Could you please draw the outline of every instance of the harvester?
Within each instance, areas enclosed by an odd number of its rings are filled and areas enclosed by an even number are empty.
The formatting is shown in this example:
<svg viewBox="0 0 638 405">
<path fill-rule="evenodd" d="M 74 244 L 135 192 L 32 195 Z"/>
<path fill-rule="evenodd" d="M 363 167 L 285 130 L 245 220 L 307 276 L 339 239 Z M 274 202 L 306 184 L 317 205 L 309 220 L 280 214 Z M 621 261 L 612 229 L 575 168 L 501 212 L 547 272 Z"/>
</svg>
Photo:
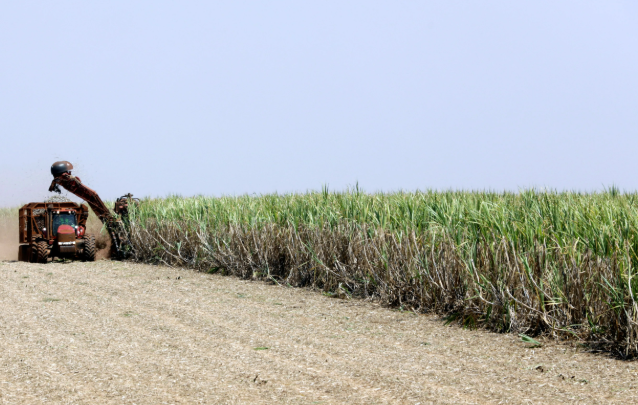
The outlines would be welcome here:
<svg viewBox="0 0 638 405">
<path fill-rule="evenodd" d="M 87 220 L 89 211 L 87 206 L 71 202 L 43 202 L 27 204 L 20 208 L 19 217 L 19 236 L 21 245 L 19 247 L 19 260 L 42 263 L 46 263 L 49 257 L 80 259 L 88 261 L 94 261 L 96 257 L 95 237 L 85 234 Z"/>
<path fill-rule="evenodd" d="M 20 209 L 20 243 L 19 254 L 20 260 L 46 262 L 49 257 L 80 258 L 87 260 L 95 260 L 95 238 L 84 234 L 88 211 L 87 206 L 69 202 L 64 203 L 30 203 Z M 105 226 L 111 239 L 111 256 L 121 260 L 129 258 L 135 253 L 125 223 L 122 219 L 127 217 L 129 202 L 137 204 L 139 200 L 133 198 L 131 193 L 119 198 L 115 205 L 115 210 L 119 215 L 112 214 L 96 192 L 82 184 L 80 178 L 70 175 L 74 165 L 66 161 L 59 161 L 52 164 L 51 171 L 54 178 L 48 191 L 60 192 L 60 186 L 87 202 L 93 211 Z"/>
</svg>

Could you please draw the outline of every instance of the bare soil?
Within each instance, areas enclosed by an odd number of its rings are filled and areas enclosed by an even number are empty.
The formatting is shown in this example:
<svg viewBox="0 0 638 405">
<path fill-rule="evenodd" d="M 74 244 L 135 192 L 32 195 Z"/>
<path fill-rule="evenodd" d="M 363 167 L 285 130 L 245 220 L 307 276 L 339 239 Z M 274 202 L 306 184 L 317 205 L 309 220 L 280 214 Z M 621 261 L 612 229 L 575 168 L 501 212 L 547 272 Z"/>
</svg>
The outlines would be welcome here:
<svg viewBox="0 0 638 405">
<path fill-rule="evenodd" d="M 530 348 L 516 336 L 444 325 L 440 318 L 387 309 L 369 302 L 331 298 L 316 292 L 170 268 L 121 262 L 101 261 L 93 263 L 74 262 L 42 264 L 0 262 L 0 404 L 247 404 L 260 403 L 321 404 L 384 403 L 411 404 L 562 403 L 621 404 L 638 403 L 638 364 L 582 352 L 577 347 L 546 341 L 541 348 Z"/>
</svg>

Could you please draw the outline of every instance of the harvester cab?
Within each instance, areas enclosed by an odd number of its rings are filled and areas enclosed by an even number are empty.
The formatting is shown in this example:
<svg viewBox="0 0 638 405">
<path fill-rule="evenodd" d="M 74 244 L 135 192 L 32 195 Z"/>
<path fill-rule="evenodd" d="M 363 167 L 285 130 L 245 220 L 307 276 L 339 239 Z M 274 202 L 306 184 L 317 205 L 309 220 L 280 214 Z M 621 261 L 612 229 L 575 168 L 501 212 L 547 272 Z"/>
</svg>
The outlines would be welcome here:
<svg viewBox="0 0 638 405">
<path fill-rule="evenodd" d="M 20 208 L 19 223 L 20 242 L 19 253 L 19 260 L 34 262 L 45 263 L 51 258 L 58 258 L 81 259 L 87 261 L 94 261 L 96 256 L 95 237 L 85 234 L 86 221 L 88 217 L 88 207 L 71 202 L 44 203 L 30 203 Z"/>
</svg>

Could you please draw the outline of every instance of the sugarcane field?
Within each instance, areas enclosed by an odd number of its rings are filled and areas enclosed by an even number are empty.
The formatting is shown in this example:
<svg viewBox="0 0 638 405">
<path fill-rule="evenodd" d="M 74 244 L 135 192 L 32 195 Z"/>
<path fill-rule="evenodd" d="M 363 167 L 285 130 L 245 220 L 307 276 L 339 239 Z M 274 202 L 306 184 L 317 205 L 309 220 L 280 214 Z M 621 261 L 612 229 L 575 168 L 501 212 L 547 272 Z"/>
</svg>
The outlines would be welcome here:
<svg viewBox="0 0 638 405">
<path fill-rule="evenodd" d="M 615 249 L 628 243 L 636 228 L 624 229 L 614 224 L 632 221 L 631 196 L 557 194 L 533 192 L 507 195 L 470 193 L 367 194 L 354 190 L 340 194 L 327 191 L 306 194 L 229 198 L 172 198 L 142 201 L 130 207 L 127 220 L 133 257 L 119 261 L 96 216 L 89 216 L 86 227 L 98 234 L 99 260 L 56 258 L 43 262 L 17 261 L 18 243 L 3 240 L 2 287 L 3 362 L 0 376 L 6 388 L 32 403 L 88 401 L 98 397 L 102 403 L 198 402 L 220 403 L 281 401 L 287 403 L 487 403 L 503 401 L 512 389 L 534 402 L 581 400 L 588 403 L 630 403 L 635 397 L 632 389 L 638 370 L 635 363 L 618 360 L 635 357 L 634 323 L 625 323 L 633 302 L 613 301 L 619 297 L 631 298 L 631 286 L 615 275 L 632 270 L 632 252 Z M 3 234 L 18 230 L 18 209 L 2 211 Z M 607 235 L 583 237 L 593 226 L 610 231 Z M 562 228 L 568 219 L 586 216 L 591 220 Z M 538 384 L 548 387 L 537 393 Z"/>
<path fill-rule="evenodd" d="M 355 404 L 638 404 L 638 75 L 638 3 L 627 1 L 534 2 L 336 1 L 223 2 L 187 1 L 4 2 L 0 12 L 0 405 Z"/>
</svg>

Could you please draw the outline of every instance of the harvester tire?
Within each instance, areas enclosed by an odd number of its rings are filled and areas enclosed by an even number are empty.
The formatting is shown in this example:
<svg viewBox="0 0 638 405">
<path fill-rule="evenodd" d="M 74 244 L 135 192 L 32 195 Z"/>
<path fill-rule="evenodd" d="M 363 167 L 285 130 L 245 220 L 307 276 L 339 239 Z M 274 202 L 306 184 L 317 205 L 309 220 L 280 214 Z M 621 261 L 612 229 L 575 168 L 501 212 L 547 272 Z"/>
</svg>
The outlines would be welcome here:
<svg viewBox="0 0 638 405">
<path fill-rule="evenodd" d="M 94 236 L 90 236 L 86 238 L 85 239 L 84 247 L 83 251 L 82 258 L 85 261 L 95 261 L 96 259 L 96 251 L 97 251 L 95 242 L 95 238 Z"/>
<path fill-rule="evenodd" d="M 37 263 L 47 263 L 49 255 L 49 246 L 47 242 L 42 241 L 35 243 L 32 247 L 33 261 Z"/>
</svg>

